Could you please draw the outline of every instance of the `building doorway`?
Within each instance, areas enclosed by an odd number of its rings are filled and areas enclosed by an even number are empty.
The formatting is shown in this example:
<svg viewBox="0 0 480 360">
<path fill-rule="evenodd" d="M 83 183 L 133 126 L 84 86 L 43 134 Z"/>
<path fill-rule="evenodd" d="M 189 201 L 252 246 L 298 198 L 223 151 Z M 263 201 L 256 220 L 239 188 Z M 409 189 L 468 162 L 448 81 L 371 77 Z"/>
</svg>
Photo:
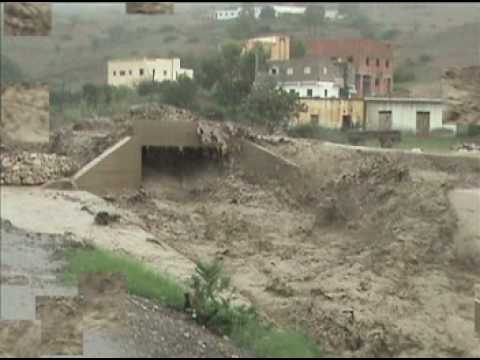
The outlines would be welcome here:
<svg viewBox="0 0 480 360">
<path fill-rule="evenodd" d="M 392 130 L 392 111 L 379 111 L 379 130 Z"/>
<path fill-rule="evenodd" d="M 350 114 L 345 114 L 343 115 L 342 116 L 342 124 L 341 129 L 344 130 L 350 129 L 353 128 L 352 118 Z"/>
<path fill-rule="evenodd" d="M 428 136 L 430 132 L 430 112 L 417 112 L 416 115 L 416 130 L 417 136 Z"/>
</svg>

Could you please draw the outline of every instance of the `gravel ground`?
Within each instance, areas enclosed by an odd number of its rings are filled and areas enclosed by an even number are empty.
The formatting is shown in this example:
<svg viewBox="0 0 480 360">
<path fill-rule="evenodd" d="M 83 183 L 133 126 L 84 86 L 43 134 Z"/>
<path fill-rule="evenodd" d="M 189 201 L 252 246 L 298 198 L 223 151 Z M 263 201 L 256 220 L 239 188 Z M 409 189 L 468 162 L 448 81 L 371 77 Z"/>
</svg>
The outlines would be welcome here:
<svg viewBox="0 0 480 360">
<path fill-rule="evenodd" d="M 35 309 L 37 296 L 57 296 L 74 298 L 78 293 L 78 288 L 63 286 L 58 276 L 65 264 L 62 254 L 66 244 L 60 236 L 29 233 L 16 228 L 10 222 L 2 221 L 1 246 L 1 290 L 0 335 L 5 341 L 0 341 L 0 356 L 41 356 L 56 357 L 66 355 L 77 357 L 162 357 L 237 358 L 245 355 L 234 347 L 228 339 L 220 338 L 189 320 L 187 315 L 170 310 L 144 299 L 129 294 L 126 298 L 127 327 L 118 325 L 118 330 L 97 329 L 87 330 L 83 332 L 83 355 L 77 354 L 78 345 L 72 343 L 79 340 L 67 338 L 66 343 L 56 339 L 49 339 L 52 345 L 62 343 L 61 352 L 54 351 L 44 343 L 40 346 L 38 336 L 39 319 Z M 72 316 L 71 328 L 78 328 L 78 318 Z M 108 319 L 114 318 L 108 313 Z"/>
</svg>

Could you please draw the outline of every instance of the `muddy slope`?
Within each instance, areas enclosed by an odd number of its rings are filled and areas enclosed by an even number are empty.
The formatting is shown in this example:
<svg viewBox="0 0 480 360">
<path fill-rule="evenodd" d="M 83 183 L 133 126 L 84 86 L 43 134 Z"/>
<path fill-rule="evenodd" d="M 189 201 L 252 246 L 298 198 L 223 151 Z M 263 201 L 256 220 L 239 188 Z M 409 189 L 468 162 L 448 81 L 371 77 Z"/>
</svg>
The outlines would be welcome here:
<svg viewBox="0 0 480 360">
<path fill-rule="evenodd" d="M 288 326 L 297 325 L 305 329 L 327 350 L 339 355 L 364 356 L 464 356 L 476 354 L 477 344 L 472 332 L 473 312 L 472 299 L 474 283 L 480 281 L 478 270 L 471 267 L 456 253 L 454 235 L 457 229 L 457 219 L 447 199 L 448 189 L 462 181 L 456 174 L 440 170 L 428 162 L 415 164 L 388 154 L 365 154 L 352 150 L 331 149 L 322 151 L 314 145 L 285 144 L 271 149 L 301 164 L 304 171 L 306 184 L 298 184 L 300 190 L 291 195 L 273 179 L 269 185 L 261 186 L 247 182 L 239 172 L 220 174 L 210 170 L 183 178 L 153 169 L 146 175 L 144 196 L 122 196 L 118 202 L 139 213 L 154 234 L 191 259 L 222 258 L 239 292 L 250 299 L 268 317 L 276 323 Z"/>
</svg>

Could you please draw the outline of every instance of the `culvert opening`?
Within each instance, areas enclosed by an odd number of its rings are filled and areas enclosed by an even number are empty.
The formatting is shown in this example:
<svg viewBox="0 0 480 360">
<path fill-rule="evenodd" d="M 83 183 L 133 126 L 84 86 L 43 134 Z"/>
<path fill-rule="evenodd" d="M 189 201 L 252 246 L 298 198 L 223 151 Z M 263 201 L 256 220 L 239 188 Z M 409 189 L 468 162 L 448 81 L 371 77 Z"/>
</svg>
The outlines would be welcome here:
<svg viewBox="0 0 480 360">
<path fill-rule="evenodd" d="M 193 178 L 207 172 L 213 175 L 221 175 L 224 169 L 223 162 L 218 149 L 212 148 L 186 147 L 182 148 L 178 147 L 162 147 L 144 146 L 142 149 L 142 176 L 143 180 L 151 176 L 158 175 L 165 175 L 181 181 Z"/>
</svg>

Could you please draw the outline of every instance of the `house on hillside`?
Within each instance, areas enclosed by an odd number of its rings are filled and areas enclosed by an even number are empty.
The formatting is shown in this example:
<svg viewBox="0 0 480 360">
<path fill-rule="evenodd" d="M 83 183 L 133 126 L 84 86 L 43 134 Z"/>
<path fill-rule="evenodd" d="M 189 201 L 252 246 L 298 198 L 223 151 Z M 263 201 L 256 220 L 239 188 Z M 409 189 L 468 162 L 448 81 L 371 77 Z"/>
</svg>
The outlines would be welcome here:
<svg viewBox="0 0 480 360">
<path fill-rule="evenodd" d="M 283 34 L 267 34 L 269 35 L 259 36 L 249 39 L 245 42 L 244 49 L 249 50 L 253 50 L 258 43 L 270 54 L 269 60 L 282 61 L 289 60 L 290 56 L 290 36 Z"/>
<path fill-rule="evenodd" d="M 353 96 L 356 92 L 353 80 L 353 73 L 351 68 L 347 69 L 346 74 L 340 65 L 327 58 L 307 57 L 306 58 L 284 61 L 268 61 L 268 74 L 275 79 L 278 85 L 289 92 L 295 93 L 301 98 L 338 98 L 343 94 L 344 80 L 346 77 L 348 84 L 349 94 Z"/>
<path fill-rule="evenodd" d="M 176 81 L 180 75 L 186 76 L 193 79 L 193 70 L 181 68 L 180 62 L 180 58 L 154 58 L 152 59 L 144 58 L 142 59 L 118 60 L 112 60 L 108 62 L 107 68 L 108 76 L 108 85 L 115 86 L 124 86 L 133 87 L 144 81 L 155 81 L 160 82 L 168 80 L 172 81 Z"/>
<path fill-rule="evenodd" d="M 302 15 L 306 12 L 306 7 L 302 6 L 290 5 L 272 5 L 273 8 L 275 12 L 275 16 L 278 17 L 284 15 Z"/>
<path fill-rule="evenodd" d="M 332 21 L 339 20 L 340 20 L 344 18 L 344 15 L 340 14 L 338 8 L 339 7 L 327 6 L 329 5 L 325 6 L 325 19 Z"/>
<path fill-rule="evenodd" d="M 242 7 L 232 7 L 228 8 L 215 11 L 215 19 L 220 21 L 231 20 L 238 18 L 239 18 L 242 12 Z M 262 10 L 262 7 L 258 6 L 254 6 L 254 16 L 257 20 L 258 19 Z"/>
<path fill-rule="evenodd" d="M 316 40 L 309 43 L 307 51 L 310 56 L 339 58 L 351 64 L 355 73 L 355 87 L 357 92 L 357 96 L 371 96 L 386 95 L 391 93 L 393 88 L 393 47 L 389 44 L 384 42 L 362 38 L 352 38 L 348 39 L 326 39 Z"/>
<path fill-rule="evenodd" d="M 262 11 L 264 7 L 271 6 L 275 13 L 275 18 L 284 15 L 301 15 L 305 13 L 306 7 L 302 6 L 290 5 L 277 5 L 266 3 L 261 5 L 254 7 L 254 14 L 255 18 L 259 18 Z M 232 7 L 215 11 L 215 19 L 220 21 L 227 20 L 231 20 L 240 17 L 242 11 L 242 7 Z"/>
<path fill-rule="evenodd" d="M 397 130 L 413 132 L 421 136 L 427 136 L 432 130 L 447 129 L 455 131 L 455 127 L 444 124 L 444 116 L 446 108 L 445 100 L 438 98 L 419 98 L 397 97 L 365 97 L 365 122 L 364 127 L 368 130 Z"/>
</svg>

